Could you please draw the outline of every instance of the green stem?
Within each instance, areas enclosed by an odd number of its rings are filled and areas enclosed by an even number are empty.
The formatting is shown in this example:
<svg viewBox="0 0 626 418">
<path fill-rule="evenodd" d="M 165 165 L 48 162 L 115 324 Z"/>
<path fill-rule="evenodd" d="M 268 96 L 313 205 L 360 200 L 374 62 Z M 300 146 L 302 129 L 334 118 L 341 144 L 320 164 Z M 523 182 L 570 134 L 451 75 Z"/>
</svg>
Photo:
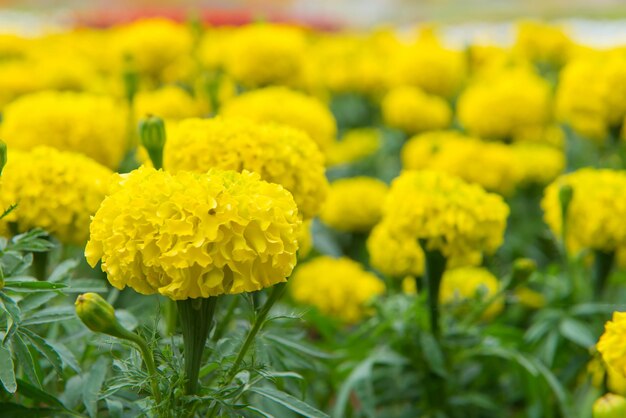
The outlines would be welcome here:
<svg viewBox="0 0 626 418">
<path fill-rule="evenodd" d="M 425 288 L 427 291 L 427 298 L 430 316 L 431 333 L 438 339 L 440 333 L 439 320 L 439 293 L 442 278 L 446 268 L 447 259 L 439 250 L 428 250 L 425 242 L 419 241 L 425 255 L 425 272 L 424 270 Z"/>
<path fill-rule="evenodd" d="M 605 287 L 608 278 L 613 266 L 615 258 L 615 251 L 606 252 L 599 250 L 595 250 L 594 253 L 593 280 L 594 299 L 598 301 L 601 297 Z"/>
<path fill-rule="evenodd" d="M 213 318 L 217 301 L 217 297 L 211 297 L 207 298 L 189 299 L 177 301 L 177 305 L 182 325 L 185 360 L 185 370 L 186 382 L 185 389 L 187 394 L 191 395 L 196 393 L 198 388 L 198 381 L 201 362 L 204 349 L 209 333 Z"/>
<path fill-rule="evenodd" d="M 176 302 L 171 299 L 167 298 L 164 309 L 165 318 L 166 334 L 167 336 L 171 336 L 175 334 L 177 324 L 178 316 L 177 308 L 176 306 Z"/>
</svg>

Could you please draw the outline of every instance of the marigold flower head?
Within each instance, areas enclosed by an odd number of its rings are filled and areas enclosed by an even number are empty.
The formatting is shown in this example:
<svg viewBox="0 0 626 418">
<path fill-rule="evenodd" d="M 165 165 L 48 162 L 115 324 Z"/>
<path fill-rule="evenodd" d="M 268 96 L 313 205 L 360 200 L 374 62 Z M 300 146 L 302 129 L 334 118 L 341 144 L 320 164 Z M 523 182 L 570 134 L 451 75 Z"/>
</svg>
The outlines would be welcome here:
<svg viewBox="0 0 626 418">
<path fill-rule="evenodd" d="M 416 239 L 412 239 L 403 234 L 397 234 L 383 223 L 379 223 L 372 230 L 367 240 L 367 247 L 371 266 L 380 272 L 388 276 L 399 278 L 407 276 L 421 276 L 424 272 L 424 254 Z"/>
<path fill-rule="evenodd" d="M 336 132 L 336 122 L 330 110 L 322 103 L 313 97 L 282 87 L 269 87 L 245 93 L 226 102 L 219 113 L 226 117 L 242 117 L 260 122 L 275 122 L 303 130 L 315 141 L 323 151 L 329 148 L 335 140 Z"/>
<path fill-rule="evenodd" d="M 556 148 L 552 146 L 538 143 L 522 143 L 513 144 L 510 148 L 516 158 L 520 173 L 520 183 L 527 184 L 536 184 L 545 185 L 557 178 L 563 171 L 565 167 L 565 155 L 563 150 Z"/>
<path fill-rule="evenodd" d="M 400 129 L 410 134 L 414 134 L 427 131 L 445 128 L 450 125 L 452 117 L 452 110 L 446 101 L 440 97 L 428 95 L 418 88 L 410 86 L 400 86 L 389 91 L 383 99 L 381 104 L 383 117 L 386 124 L 391 127 Z"/>
<path fill-rule="evenodd" d="M 553 25 L 539 22 L 527 21 L 518 23 L 514 50 L 523 57 L 531 61 L 539 63 L 546 63 L 554 65 L 558 67 L 566 62 L 572 53 L 573 43 L 563 28 Z"/>
<path fill-rule="evenodd" d="M 334 181 L 331 185 L 329 193 L 320 215 L 320 219 L 326 224 L 340 231 L 357 232 L 364 232 L 369 230 L 381 219 L 382 205 L 388 189 L 387 185 L 378 179 L 362 176 L 363 177 L 345 178 Z"/>
<path fill-rule="evenodd" d="M 463 258 L 474 252 L 494 253 L 502 243 L 509 208 L 499 195 L 488 193 L 478 185 L 467 183 L 460 179 L 441 172 L 427 171 L 405 171 L 393 181 L 384 205 L 382 222 L 397 236 L 403 236 L 414 241 L 425 240 L 428 249 L 441 251 L 447 258 Z"/>
<path fill-rule="evenodd" d="M 626 244 L 626 226 L 623 221 L 626 217 L 626 201 L 623 197 L 626 189 L 626 174 L 620 171 L 586 168 L 559 177 L 546 188 L 541 205 L 544 211 L 544 219 L 556 237 L 561 237 L 563 224 L 559 194 L 563 186 L 570 186 L 574 192 L 567 211 L 566 228 L 566 243 L 569 251 L 578 251 L 585 248 L 610 252 Z"/>
<path fill-rule="evenodd" d="M 285 25 L 256 23 L 239 28 L 228 38 L 228 47 L 226 51 L 225 69 L 235 80 L 245 85 L 254 87 L 274 84 L 291 85 L 300 77 L 305 57 L 306 40 L 302 29 Z"/>
<path fill-rule="evenodd" d="M 52 146 L 58 149 L 79 152 L 111 168 L 116 168 L 121 160 L 126 148 L 126 112 L 114 101 L 108 97 L 82 93 L 46 91 L 21 97 L 6 107 L 3 114 L 2 137 L 9 147 L 18 150 L 29 150 L 40 145 Z"/>
<path fill-rule="evenodd" d="M 597 348 L 607 366 L 613 369 L 626 378 L 626 312 L 614 312 L 612 319 L 605 324 L 605 330 L 597 344 Z"/>
<path fill-rule="evenodd" d="M 524 69 L 513 69 L 482 79 L 467 87 L 460 96 L 457 104 L 459 122 L 472 134 L 487 139 L 509 139 L 514 138 L 518 131 L 527 127 L 541 126 L 547 123 L 550 117 L 550 86 L 545 80 L 531 72 Z"/>
<path fill-rule="evenodd" d="M 381 134 L 377 129 L 369 128 L 360 128 L 347 131 L 340 140 L 331 145 L 326 154 L 327 166 L 333 166 L 352 163 L 361 160 L 374 154 L 378 151 L 381 145 Z"/>
<path fill-rule="evenodd" d="M 59 151 L 53 148 L 41 146 L 26 153 L 10 149 L 8 161 L 2 173 L 0 200 L 3 210 L 13 204 L 19 205 L 3 221 L 15 223 L 18 232 L 22 232 L 38 227 L 46 230 L 58 238 L 62 243 L 82 245 L 87 241 L 91 214 L 95 213 L 105 196 L 112 171 L 87 157 L 76 153 Z"/>
<path fill-rule="evenodd" d="M 442 279 L 440 291 L 440 303 L 445 304 L 457 304 L 468 299 L 476 299 L 484 303 L 493 297 L 498 291 L 500 286 L 497 278 L 485 268 L 477 267 L 464 267 L 462 268 L 448 269 L 444 274 Z M 502 298 L 497 298 L 486 307 L 481 316 L 482 320 L 488 320 L 493 318 L 499 314 L 504 308 L 504 302 Z"/>
<path fill-rule="evenodd" d="M 385 289 L 384 283 L 375 275 L 364 270 L 360 264 L 345 257 L 336 259 L 325 256 L 321 256 L 298 267 L 290 281 L 290 291 L 294 300 L 299 303 L 315 306 L 323 314 L 337 318 L 346 323 L 355 323 L 368 314 L 367 305 L 373 298 L 384 293 Z"/>
<path fill-rule="evenodd" d="M 183 172 L 172 174 L 144 166 L 120 178 L 119 183 L 103 202 L 93 218 L 90 228 L 90 238 L 85 251 L 87 260 L 93 267 L 102 259 L 102 270 L 106 272 L 112 285 L 121 289 L 128 286 L 143 294 L 159 293 L 175 300 L 255 291 L 285 281 L 296 263 L 297 237 L 300 222 L 292 195 L 281 186 L 262 181 L 256 173 L 212 170 L 206 174 Z"/>
<path fill-rule="evenodd" d="M 460 177 L 466 181 L 479 184 L 488 190 L 504 194 L 511 194 L 517 185 L 522 174 L 515 154 L 511 147 L 502 143 L 486 142 L 451 131 L 443 131 L 439 132 L 428 132 L 411 138 L 403 147 L 401 156 L 404 168 L 413 170 L 426 169 L 445 172 Z"/>
<path fill-rule="evenodd" d="M 172 128 L 169 133 L 164 152 L 164 169 L 174 173 L 184 170 L 200 172 L 205 172 L 210 168 L 239 171 L 246 170 L 257 173 L 266 181 L 280 184 L 292 193 L 302 216 L 306 219 L 313 217 L 318 213 L 326 197 L 328 185 L 324 172 L 324 158 L 317 146 L 304 132 L 289 127 L 276 124 L 261 124 L 242 119 L 218 118 L 214 119 L 190 119 L 183 121 Z"/>
<path fill-rule="evenodd" d="M 135 98 L 135 114 L 140 118 L 150 115 L 158 116 L 164 119 L 179 119 L 197 117 L 201 115 L 201 108 L 199 104 L 191 95 L 181 88 L 171 85 L 152 91 L 147 91 L 139 92 Z"/>
</svg>

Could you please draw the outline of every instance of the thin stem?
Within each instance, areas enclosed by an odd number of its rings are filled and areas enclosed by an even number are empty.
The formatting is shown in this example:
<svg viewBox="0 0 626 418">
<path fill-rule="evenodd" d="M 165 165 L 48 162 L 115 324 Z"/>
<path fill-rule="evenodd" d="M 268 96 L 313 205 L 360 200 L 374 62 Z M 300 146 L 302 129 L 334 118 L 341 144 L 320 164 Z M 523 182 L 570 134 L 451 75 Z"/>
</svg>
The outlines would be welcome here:
<svg viewBox="0 0 626 418">
<path fill-rule="evenodd" d="M 439 322 L 439 294 L 441 281 L 446 268 L 447 261 L 445 257 L 439 250 L 428 250 L 425 242 L 419 241 L 425 255 L 425 269 L 424 273 L 425 287 L 427 290 L 427 299 L 429 308 L 431 331 L 434 336 L 438 338 L 440 333 Z"/>
<path fill-rule="evenodd" d="M 168 336 L 174 335 L 176 328 L 178 317 L 178 313 L 176 305 L 176 302 L 171 299 L 167 298 L 164 309 L 166 334 Z"/>
<path fill-rule="evenodd" d="M 605 287 L 608 278 L 613 266 L 615 258 L 615 251 L 606 252 L 599 250 L 595 250 L 594 252 L 593 281 L 594 299 L 598 301 L 601 297 Z"/>
<path fill-rule="evenodd" d="M 189 299 L 177 301 L 177 305 L 181 320 L 182 327 L 185 358 L 185 375 L 186 379 L 185 390 L 188 395 L 195 394 L 198 388 L 198 381 L 201 362 L 204 349 L 212 323 L 217 301 L 217 297 L 210 297 L 208 298 Z"/>
</svg>

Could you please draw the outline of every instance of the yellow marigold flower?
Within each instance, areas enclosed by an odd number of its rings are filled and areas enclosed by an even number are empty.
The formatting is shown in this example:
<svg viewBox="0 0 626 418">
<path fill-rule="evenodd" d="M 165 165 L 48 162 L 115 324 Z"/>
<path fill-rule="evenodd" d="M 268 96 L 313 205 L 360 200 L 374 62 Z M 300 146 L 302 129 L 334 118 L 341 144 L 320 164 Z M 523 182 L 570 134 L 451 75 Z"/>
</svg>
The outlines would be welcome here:
<svg viewBox="0 0 626 418">
<path fill-rule="evenodd" d="M 335 259 L 327 256 L 322 256 L 300 266 L 295 272 L 289 284 L 292 297 L 296 302 L 314 306 L 323 314 L 337 318 L 346 323 L 355 323 L 368 314 L 367 305 L 373 298 L 384 293 L 385 289 L 384 283 L 374 275 L 364 270 L 360 264 L 348 258 Z"/>
<path fill-rule="evenodd" d="M 197 117 L 201 115 L 201 108 L 198 102 L 188 93 L 184 89 L 171 85 L 152 91 L 146 91 L 138 93 L 135 99 L 135 113 L 137 117 L 142 118 L 148 115 L 152 115 L 160 117 L 164 119 L 179 119 Z"/>
<path fill-rule="evenodd" d="M 119 27 L 111 31 L 110 47 L 113 54 L 113 64 L 118 66 L 114 69 L 119 71 L 124 62 L 125 57 L 130 56 L 135 67 L 142 74 L 159 79 L 176 64 L 190 55 L 193 41 L 188 27 L 163 18 L 141 20 L 124 26 Z"/>
<path fill-rule="evenodd" d="M 528 126 L 518 130 L 513 137 L 513 143 L 529 143 L 545 145 L 549 145 L 555 148 L 563 149 L 566 142 L 565 133 L 559 124 L 551 124 L 544 126 Z"/>
<path fill-rule="evenodd" d="M 498 279 L 490 272 L 487 269 L 478 267 L 466 267 L 446 270 L 442 279 L 440 291 L 440 304 L 456 304 L 468 299 L 476 299 L 484 303 L 493 297 L 499 290 L 500 285 Z M 493 318 L 499 314 L 504 308 L 504 300 L 501 298 L 496 298 L 484 310 L 481 317 L 485 321 Z"/>
<path fill-rule="evenodd" d="M 446 128 L 450 125 L 452 117 L 452 112 L 450 107 L 446 101 L 440 97 L 428 95 L 418 88 L 410 86 L 402 86 L 391 89 L 383 99 L 381 105 L 383 117 L 386 124 L 391 127 L 400 129 L 410 134 L 414 134 L 426 131 Z"/>
<path fill-rule="evenodd" d="M 58 149 L 82 153 L 111 168 L 116 168 L 121 160 L 126 148 L 126 111 L 110 98 L 84 93 L 59 92 L 47 91 L 21 97 L 6 107 L 3 114 L 2 137 L 9 147 L 18 150 L 28 150 L 40 145 L 52 146 Z"/>
<path fill-rule="evenodd" d="M 428 132 L 411 138 L 403 147 L 401 156 L 404 168 L 413 170 L 426 169 L 445 172 L 460 177 L 466 181 L 479 184 L 488 190 L 504 194 L 511 194 L 519 182 L 521 173 L 516 156 L 510 146 L 499 143 L 486 142 L 451 131 L 444 131 L 440 132 Z"/>
<path fill-rule="evenodd" d="M 387 184 L 377 179 L 363 176 L 362 177 L 346 178 L 332 182 L 328 196 L 320 214 L 320 219 L 326 224 L 340 231 L 355 232 L 362 232 L 369 231 L 380 220 L 383 202 L 388 190 Z"/>
<path fill-rule="evenodd" d="M 557 26 L 539 22 L 526 21 L 518 23 L 514 50 L 519 54 L 530 61 L 541 63 L 547 63 L 559 66 L 565 63 L 568 59 L 572 52 L 573 42 L 562 28 Z"/>
<path fill-rule="evenodd" d="M 428 249 L 441 251 L 448 258 L 463 258 L 474 252 L 494 253 L 502 243 L 509 208 L 500 196 L 485 192 L 479 185 L 469 184 L 458 178 L 440 172 L 428 171 L 405 171 L 393 181 L 383 209 L 383 221 L 395 236 L 403 236 L 414 241 L 425 240 Z"/>
<path fill-rule="evenodd" d="M 90 239 L 84 253 L 90 265 L 95 266 L 102 258 L 102 267 L 112 285 L 120 289 L 128 286 L 143 294 L 159 293 L 175 300 L 179 300 L 255 291 L 286 280 L 296 263 L 297 237 L 300 222 L 295 203 L 290 193 L 281 186 L 262 181 L 256 173 L 212 170 L 206 174 L 183 172 L 173 174 L 144 166 L 120 178 L 120 182 L 103 202 L 93 218 L 90 228 Z"/>
<path fill-rule="evenodd" d="M 17 208 L 8 215 L 3 221 L 15 223 L 18 231 L 23 232 L 36 227 L 44 229 L 57 237 L 63 243 L 82 245 L 87 241 L 91 214 L 95 213 L 105 196 L 109 180 L 114 172 L 81 154 L 60 151 L 49 147 L 36 147 L 30 153 L 10 150 L 8 161 L 2 173 L 1 193 L 2 209 L 6 208 L 12 204 L 18 203 Z"/>
<path fill-rule="evenodd" d="M 518 131 L 527 127 L 541 126 L 547 123 L 550 117 L 550 87 L 547 82 L 532 72 L 521 69 L 504 71 L 499 74 L 488 77 L 476 82 L 465 89 L 460 96 L 457 104 L 459 122 L 472 134 L 487 139 L 512 139 Z"/>
<path fill-rule="evenodd" d="M 304 132 L 285 126 L 274 124 L 260 124 L 241 119 L 215 118 L 217 119 L 191 119 L 183 121 L 170 130 L 164 152 L 164 169 L 174 173 L 184 170 L 204 172 L 211 168 L 239 171 L 246 170 L 257 173 L 266 181 L 280 184 L 292 193 L 303 219 L 311 218 L 319 212 L 326 196 L 328 185 L 324 172 L 324 158 L 316 145 Z"/>
<path fill-rule="evenodd" d="M 521 142 L 513 144 L 510 148 L 517 160 L 517 164 L 520 170 L 520 182 L 526 184 L 536 184 L 545 185 L 557 178 L 563 171 L 565 167 L 565 156 L 564 151 L 548 145 Z"/>
<path fill-rule="evenodd" d="M 377 129 L 369 128 L 360 128 L 347 131 L 340 140 L 332 144 L 326 153 L 327 166 L 333 166 L 355 162 L 372 155 L 378 151 L 381 145 L 381 134 Z"/>
<path fill-rule="evenodd" d="M 319 146 L 323 151 L 327 149 L 335 142 L 336 132 L 336 122 L 330 110 L 322 103 L 316 99 L 299 92 L 283 87 L 269 87 L 245 93 L 226 102 L 219 113 L 226 117 L 242 117 L 260 122 L 274 122 L 290 126 L 305 131 Z"/>
<path fill-rule="evenodd" d="M 284 25 L 260 23 L 255 23 L 240 28 L 229 38 L 225 66 L 226 71 L 237 81 L 247 86 L 262 86 L 274 84 L 291 85 L 300 77 L 305 57 L 306 39 L 301 29 Z"/>
<path fill-rule="evenodd" d="M 626 54 L 613 53 L 584 58 L 568 63 L 561 72 L 556 98 L 556 114 L 559 119 L 567 123 L 576 131 L 585 137 L 600 142 L 604 141 L 610 131 L 620 126 L 624 121 L 626 114 Z"/>
<path fill-rule="evenodd" d="M 597 348 L 607 366 L 613 369 L 626 378 L 626 312 L 614 312 L 612 319 L 605 324 L 605 330 L 598 342 Z"/>
<path fill-rule="evenodd" d="M 404 234 L 398 234 L 393 231 L 384 224 L 380 223 L 373 228 L 367 240 L 367 247 L 370 259 L 371 266 L 385 275 L 393 277 L 416 276 L 421 276 L 424 272 L 424 254 L 416 239 L 407 238 Z"/>
<path fill-rule="evenodd" d="M 567 213 L 566 243 L 571 252 L 585 248 L 610 252 L 626 244 L 626 225 L 623 221 L 626 217 L 626 203 L 623 198 L 626 187 L 626 173 L 605 169 L 587 169 L 579 170 L 559 177 L 546 188 L 541 205 L 544 211 L 544 219 L 556 237 L 561 237 L 562 225 L 561 204 L 559 198 L 559 192 L 562 187 L 568 185 L 573 188 L 573 197 L 569 205 Z"/>
</svg>

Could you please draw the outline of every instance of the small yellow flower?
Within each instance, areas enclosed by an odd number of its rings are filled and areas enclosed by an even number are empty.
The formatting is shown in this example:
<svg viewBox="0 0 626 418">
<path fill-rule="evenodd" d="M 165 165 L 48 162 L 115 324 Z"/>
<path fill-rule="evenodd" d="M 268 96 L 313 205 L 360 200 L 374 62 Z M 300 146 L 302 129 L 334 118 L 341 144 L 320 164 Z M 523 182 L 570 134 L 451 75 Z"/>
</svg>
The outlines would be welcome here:
<svg viewBox="0 0 626 418">
<path fill-rule="evenodd" d="M 450 269 L 444 273 L 441 284 L 440 293 L 440 304 L 457 304 L 468 299 L 475 299 L 483 303 L 491 299 L 499 290 L 500 285 L 498 279 L 490 272 L 484 268 L 474 267 L 466 267 L 462 268 Z M 493 318 L 499 314 L 504 308 L 504 302 L 503 298 L 496 298 L 484 310 L 481 317 L 485 321 Z"/>
<path fill-rule="evenodd" d="M 614 312 L 612 319 L 605 324 L 605 330 L 598 342 L 597 347 L 602 356 L 602 358 L 608 367 L 613 369 L 624 377 L 626 377 L 626 313 L 622 312 Z"/>
<path fill-rule="evenodd" d="M 160 117 L 164 119 L 179 119 L 197 117 L 201 115 L 201 108 L 198 102 L 188 93 L 184 89 L 169 85 L 153 91 L 149 91 L 139 92 L 135 99 L 135 113 L 138 118 L 142 118 L 151 115 Z"/>
<path fill-rule="evenodd" d="M 558 67 L 564 64 L 571 56 L 574 44 L 563 28 L 557 26 L 539 22 L 527 21 L 523 21 L 518 24 L 516 38 L 514 47 L 514 51 L 530 61 L 541 63 L 547 63 L 552 64 Z"/>
<path fill-rule="evenodd" d="M 450 125 L 452 117 L 452 111 L 448 103 L 443 99 L 437 96 L 432 96 L 425 93 L 417 87 L 407 86 L 402 86 L 391 89 L 384 97 L 381 104 L 382 112 L 385 123 L 390 127 L 397 128 L 409 134 L 415 134 L 420 132 L 440 129 L 444 129 Z"/>
</svg>

